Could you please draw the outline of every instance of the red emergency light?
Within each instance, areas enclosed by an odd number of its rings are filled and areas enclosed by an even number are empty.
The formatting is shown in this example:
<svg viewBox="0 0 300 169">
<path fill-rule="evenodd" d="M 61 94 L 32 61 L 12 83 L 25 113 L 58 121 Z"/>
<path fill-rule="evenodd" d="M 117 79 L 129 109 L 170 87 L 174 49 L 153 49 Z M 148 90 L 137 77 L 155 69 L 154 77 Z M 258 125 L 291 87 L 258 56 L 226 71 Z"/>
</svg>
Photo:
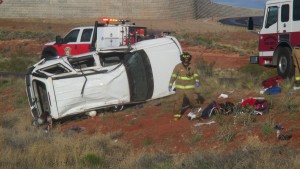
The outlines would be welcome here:
<svg viewBox="0 0 300 169">
<path fill-rule="evenodd" d="M 126 22 L 130 22 L 130 21 L 125 19 L 121 19 L 111 18 L 104 17 L 99 19 L 101 20 L 99 21 L 107 23 L 112 22 L 120 22 L 125 23 Z"/>
</svg>

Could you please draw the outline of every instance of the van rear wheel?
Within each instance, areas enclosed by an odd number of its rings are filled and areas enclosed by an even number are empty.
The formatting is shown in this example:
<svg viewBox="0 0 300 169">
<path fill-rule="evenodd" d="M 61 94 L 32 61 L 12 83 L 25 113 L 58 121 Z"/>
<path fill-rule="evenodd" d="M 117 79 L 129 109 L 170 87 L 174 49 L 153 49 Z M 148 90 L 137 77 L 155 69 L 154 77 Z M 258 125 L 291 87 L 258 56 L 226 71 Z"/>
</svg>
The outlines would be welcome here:
<svg viewBox="0 0 300 169">
<path fill-rule="evenodd" d="M 45 59 L 43 58 L 47 59 L 51 59 L 57 56 L 57 50 L 56 52 L 55 48 L 51 47 L 48 47 L 44 49 L 42 53 L 41 59 Z"/>
<path fill-rule="evenodd" d="M 281 47 L 278 49 L 279 51 L 277 66 L 277 71 L 278 75 L 284 78 L 291 78 L 293 76 L 294 72 L 293 59 L 292 61 L 291 53 L 290 49 L 286 47 Z"/>
</svg>

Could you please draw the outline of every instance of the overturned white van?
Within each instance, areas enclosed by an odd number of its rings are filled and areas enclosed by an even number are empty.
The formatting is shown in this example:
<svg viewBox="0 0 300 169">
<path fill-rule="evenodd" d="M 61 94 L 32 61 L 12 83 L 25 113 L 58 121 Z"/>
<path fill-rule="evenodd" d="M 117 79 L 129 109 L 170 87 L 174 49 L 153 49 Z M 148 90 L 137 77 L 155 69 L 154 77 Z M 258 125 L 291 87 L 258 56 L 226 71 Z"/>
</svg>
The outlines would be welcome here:
<svg viewBox="0 0 300 169">
<path fill-rule="evenodd" d="M 42 60 L 27 70 L 26 78 L 26 89 L 33 119 L 43 121 L 47 118 L 59 119 L 68 116 L 82 113 L 109 107 L 141 102 L 167 96 L 171 94 L 168 90 L 168 84 L 173 69 L 180 61 L 181 47 L 176 38 L 170 36 L 161 38 L 142 41 L 135 44 L 129 47 L 98 51 L 75 56 L 71 56 L 48 60 Z"/>
</svg>

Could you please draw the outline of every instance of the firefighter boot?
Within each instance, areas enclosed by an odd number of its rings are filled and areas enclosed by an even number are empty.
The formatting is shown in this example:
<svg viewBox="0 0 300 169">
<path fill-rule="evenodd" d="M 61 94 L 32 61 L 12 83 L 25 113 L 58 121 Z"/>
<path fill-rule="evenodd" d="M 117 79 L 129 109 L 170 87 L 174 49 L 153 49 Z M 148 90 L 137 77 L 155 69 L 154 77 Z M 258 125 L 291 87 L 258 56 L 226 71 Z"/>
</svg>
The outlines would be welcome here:
<svg viewBox="0 0 300 169">
<path fill-rule="evenodd" d="M 178 114 L 174 114 L 173 116 L 174 120 L 175 121 L 181 118 L 182 116 L 179 112 Z"/>
</svg>

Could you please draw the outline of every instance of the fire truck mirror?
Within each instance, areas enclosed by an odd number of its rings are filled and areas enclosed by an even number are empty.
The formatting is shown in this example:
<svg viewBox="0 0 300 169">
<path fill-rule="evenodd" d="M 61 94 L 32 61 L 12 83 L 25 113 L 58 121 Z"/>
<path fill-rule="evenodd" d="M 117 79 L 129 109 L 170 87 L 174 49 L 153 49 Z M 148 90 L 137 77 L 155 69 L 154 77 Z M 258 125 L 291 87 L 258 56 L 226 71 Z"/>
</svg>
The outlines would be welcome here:
<svg viewBox="0 0 300 169">
<path fill-rule="evenodd" d="M 62 44 L 63 42 L 63 38 L 60 38 L 62 37 L 58 35 L 57 37 L 56 35 L 56 44 Z"/>
<path fill-rule="evenodd" d="M 250 17 L 248 19 L 248 30 L 254 30 L 254 26 L 253 19 L 254 18 Z"/>
</svg>

